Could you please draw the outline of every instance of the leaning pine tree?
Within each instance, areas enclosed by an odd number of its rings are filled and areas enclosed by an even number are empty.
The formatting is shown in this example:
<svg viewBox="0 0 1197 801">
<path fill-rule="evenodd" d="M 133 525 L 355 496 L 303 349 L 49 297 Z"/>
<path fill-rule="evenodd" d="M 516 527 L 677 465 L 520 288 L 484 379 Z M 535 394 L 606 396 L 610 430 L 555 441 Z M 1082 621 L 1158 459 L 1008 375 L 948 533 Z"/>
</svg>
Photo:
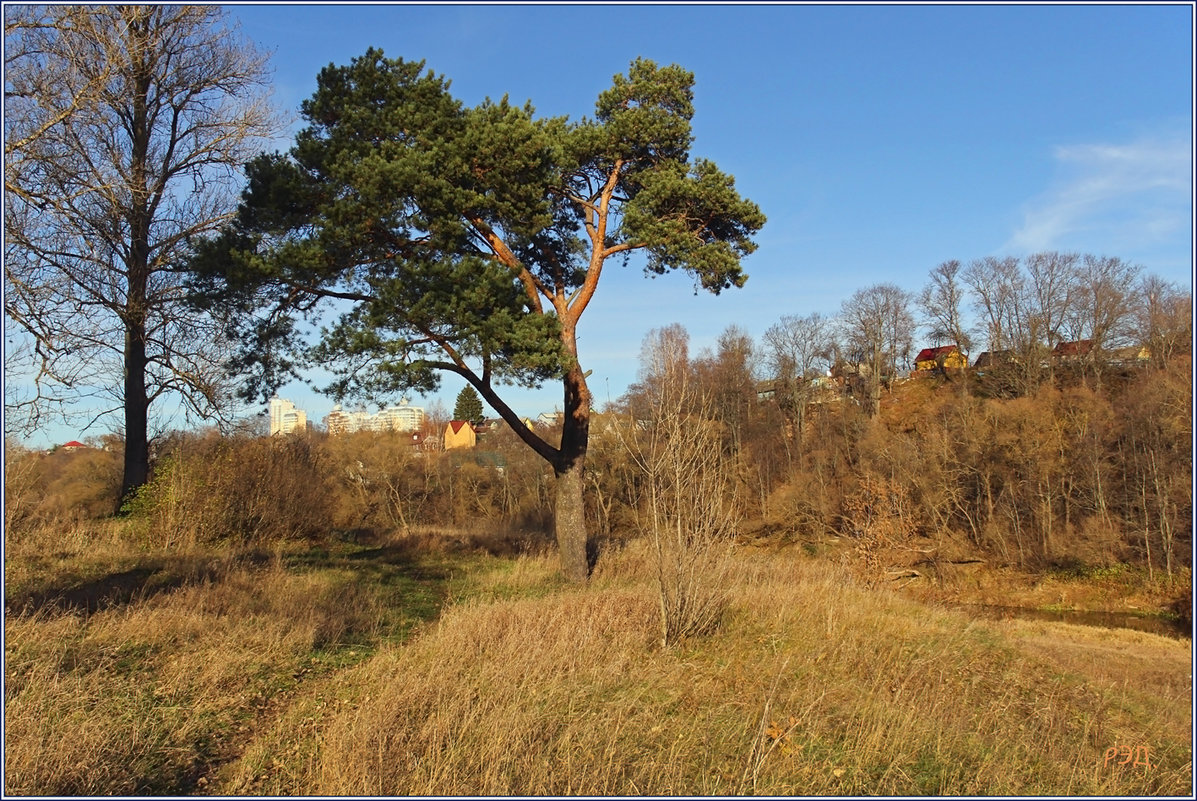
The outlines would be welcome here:
<svg viewBox="0 0 1197 801">
<path fill-rule="evenodd" d="M 609 258 L 641 251 L 651 274 L 684 268 L 711 293 L 745 283 L 740 260 L 756 248 L 752 238 L 766 218 L 711 161 L 690 158 L 693 74 L 639 59 L 598 98 L 595 119 L 538 118 L 531 107 L 488 100 L 471 109 L 452 97 L 444 78 L 373 49 L 347 66 L 328 66 L 318 76 L 318 90 L 300 107 L 307 124 L 288 154 L 263 155 L 250 164 L 239 218 L 218 237 L 196 244 L 194 289 L 207 307 L 222 310 L 243 350 L 235 365 L 263 396 L 311 363 L 334 371 L 328 394 L 373 400 L 407 390 L 433 391 L 443 370 L 463 377 L 533 450 L 550 463 L 557 477 L 556 534 L 564 571 L 571 579 L 584 580 L 590 571 L 583 493 L 591 398 L 577 350 L 576 330 Z M 535 385 L 557 379 L 563 384 L 563 431 L 556 447 L 523 425 L 495 388 L 503 384 Z M 313 343 L 301 332 L 327 308 L 340 313 Z"/>
</svg>

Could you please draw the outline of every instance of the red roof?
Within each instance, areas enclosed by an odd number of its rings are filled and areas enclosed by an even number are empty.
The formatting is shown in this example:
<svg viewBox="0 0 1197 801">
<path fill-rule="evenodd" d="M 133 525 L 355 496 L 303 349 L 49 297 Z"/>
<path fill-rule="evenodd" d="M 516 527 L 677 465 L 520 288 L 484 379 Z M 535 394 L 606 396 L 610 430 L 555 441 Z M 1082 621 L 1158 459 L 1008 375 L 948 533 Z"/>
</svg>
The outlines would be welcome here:
<svg viewBox="0 0 1197 801">
<path fill-rule="evenodd" d="M 61 446 L 63 448 L 73 449 L 76 448 L 86 448 L 87 446 L 81 442 L 75 441 L 71 441 Z"/>
<path fill-rule="evenodd" d="M 935 361 L 941 356 L 945 356 L 958 350 L 957 345 L 948 345 L 935 348 L 926 348 L 919 352 L 915 359 L 916 363 L 926 361 Z"/>
<path fill-rule="evenodd" d="M 1056 355 L 1065 356 L 1085 355 L 1089 353 L 1093 345 L 1093 341 L 1088 339 L 1079 341 L 1065 342 L 1061 342 L 1052 350 Z"/>
<path fill-rule="evenodd" d="M 462 428 L 471 424 L 467 421 L 452 421 L 448 424 L 452 430 L 454 434 L 459 433 Z"/>
</svg>

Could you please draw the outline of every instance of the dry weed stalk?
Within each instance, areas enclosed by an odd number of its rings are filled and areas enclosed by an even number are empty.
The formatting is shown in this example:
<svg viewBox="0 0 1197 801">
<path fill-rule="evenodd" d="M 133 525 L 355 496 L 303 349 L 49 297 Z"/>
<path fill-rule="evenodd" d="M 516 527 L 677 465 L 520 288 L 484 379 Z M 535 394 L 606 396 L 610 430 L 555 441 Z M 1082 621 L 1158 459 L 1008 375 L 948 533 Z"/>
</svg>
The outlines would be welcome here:
<svg viewBox="0 0 1197 801">
<path fill-rule="evenodd" d="M 770 753 L 781 743 L 785 741 L 797 726 L 797 720 L 792 716 L 785 730 L 778 729 L 776 723 L 770 724 L 770 712 L 782 677 L 790 661 L 787 657 L 782 663 L 775 676 L 769 693 L 764 704 L 757 732 L 754 738 L 740 783 L 736 795 L 744 795 L 747 788 L 751 784 L 752 793 L 756 794 L 761 766 Z M 769 745 L 764 744 L 766 739 L 772 740 Z"/>
</svg>

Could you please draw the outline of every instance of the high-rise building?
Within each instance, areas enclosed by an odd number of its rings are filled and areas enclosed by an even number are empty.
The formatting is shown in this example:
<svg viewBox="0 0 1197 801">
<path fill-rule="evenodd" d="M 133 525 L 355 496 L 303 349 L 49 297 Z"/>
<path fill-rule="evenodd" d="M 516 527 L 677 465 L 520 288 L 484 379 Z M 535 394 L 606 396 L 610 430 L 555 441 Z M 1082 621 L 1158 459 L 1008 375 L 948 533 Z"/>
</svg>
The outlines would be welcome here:
<svg viewBox="0 0 1197 801">
<path fill-rule="evenodd" d="M 325 425 L 330 435 L 338 435 L 349 433 L 350 420 L 349 416 L 342 409 L 341 404 L 336 404 L 330 413 L 325 419 Z"/>
<path fill-rule="evenodd" d="M 412 407 L 404 401 L 399 405 L 392 405 L 380 411 L 377 416 L 380 429 L 388 429 L 398 431 L 415 431 L 420 429 L 424 420 L 424 409 L 420 407 Z"/>
<path fill-rule="evenodd" d="M 296 430 L 305 431 L 307 425 L 306 412 L 296 407 L 292 401 L 281 399 L 276 396 L 270 399 L 270 432 L 272 436 L 278 434 L 289 434 Z"/>
<path fill-rule="evenodd" d="M 424 408 L 409 406 L 406 400 L 398 405 L 391 405 L 372 415 L 362 411 L 345 412 L 338 403 L 326 418 L 326 425 L 330 434 L 337 435 L 351 433 L 358 431 L 418 431 L 424 423 Z"/>
</svg>

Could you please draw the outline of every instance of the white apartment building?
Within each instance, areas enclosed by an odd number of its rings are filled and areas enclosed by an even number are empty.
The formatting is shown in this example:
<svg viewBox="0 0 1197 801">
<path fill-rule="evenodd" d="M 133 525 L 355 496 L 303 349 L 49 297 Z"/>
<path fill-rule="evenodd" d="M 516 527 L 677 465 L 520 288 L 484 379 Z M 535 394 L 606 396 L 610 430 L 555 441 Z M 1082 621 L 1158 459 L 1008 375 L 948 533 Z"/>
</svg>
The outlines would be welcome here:
<svg viewBox="0 0 1197 801">
<path fill-rule="evenodd" d="M 398 405 L 392 405 L 380 411 L 377 415 L 380 430 L 411 431 L 418 431 L 424 423 L 424 408 L 409 406 L 405 401 Z"/>
<path fill-rule="evenodd" d="M 270 399 L 270 432 L 272 436 L 278 434 L 289 434 L 297 430 L 301 431 L 306 430 L 307 424 L 306 412 L 296 407 L 291 401 L 282 399 L 276 396 Z"/>
<path fill-rule="evenodd" d="M 326 423 L 329 433 L 336 435 L 364 431 L 418 431 L 424 423 L 425 412 L 423 408 L 408 405 L 406 400 L 400 404 L 388 406 L 375 414 L 369 414 L 364 411 L 344 411 L 340 404 L 336 405 L 326 419 Z"/>
</svg>

